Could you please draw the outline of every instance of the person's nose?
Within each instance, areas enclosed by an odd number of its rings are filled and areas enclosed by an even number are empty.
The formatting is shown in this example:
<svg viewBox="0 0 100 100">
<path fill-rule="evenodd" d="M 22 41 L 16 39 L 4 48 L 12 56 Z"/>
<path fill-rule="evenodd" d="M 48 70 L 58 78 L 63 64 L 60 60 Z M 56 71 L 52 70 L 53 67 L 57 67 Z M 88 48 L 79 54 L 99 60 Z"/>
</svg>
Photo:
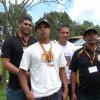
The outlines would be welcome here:
<svg viewBox="0 0 100 100">
<path fill-rule="evenodd" d="M 68 36 L 68 34 L 66 33 L 64 33 L 64 36 Z"/>
</svg>

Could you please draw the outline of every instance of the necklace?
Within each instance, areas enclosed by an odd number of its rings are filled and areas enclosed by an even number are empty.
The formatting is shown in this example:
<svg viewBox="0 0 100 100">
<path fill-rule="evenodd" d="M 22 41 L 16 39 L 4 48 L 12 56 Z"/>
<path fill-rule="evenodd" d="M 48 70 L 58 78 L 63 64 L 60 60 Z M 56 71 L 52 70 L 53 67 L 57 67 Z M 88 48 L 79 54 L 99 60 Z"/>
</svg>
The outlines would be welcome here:
<svg viewBox="0 0 100 100">
<path fill-rule="evenodd" d="M 96 47 L 93 53 L 93 57 L 91 57 L 91 56 L 86 50 L 85 46 L 84 45 L 84 50 L 90 61 L 91 65 L 92 65 L 96 55 L 96 52 L 95 54 Z"/>
<path fill-rule="evenodd" d="M 28 37 L 26 41 L 25 38 L 19 34 L 18 34 L 25 48 L 26 46 L 27 48 L 29 37 Z"/>
<path fill-rule="evenodd" d="M 48 52 L 46 51 L 42 43 L 39 42 L 40 45 L 46 57 L 45 56 L 45 60 L 48 62 L 51 62 L 53 59 L 52 52 L 51 54 L 52 46 L 51 41 L 50 44 L 50 48 Z"/>
</svg>

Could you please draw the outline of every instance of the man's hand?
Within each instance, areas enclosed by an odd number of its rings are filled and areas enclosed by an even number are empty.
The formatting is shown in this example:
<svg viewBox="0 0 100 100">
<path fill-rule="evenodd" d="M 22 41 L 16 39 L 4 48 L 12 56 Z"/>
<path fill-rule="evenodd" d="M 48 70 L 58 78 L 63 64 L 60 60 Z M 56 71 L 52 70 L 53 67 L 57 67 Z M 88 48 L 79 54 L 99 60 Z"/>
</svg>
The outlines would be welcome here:
<svg viewBox="0 0 100 100">
<path fill-rule="evenodd" d="M 68 100 L 68 91 L 64 91 L 63 94 L 63 100 Z"/>
<path fill-rule="evenodd" d="M 28 93 L 27 92 L 26 98 L 27 96 L 27 100 L 35 100 L 34 96 L 33 96 L 32 92 Z"/>
<path fill-rule="evenodd" d="M 77 100 L 77 98 L 76 94 L 72 94 L 72 100 Z"/>
</svg>

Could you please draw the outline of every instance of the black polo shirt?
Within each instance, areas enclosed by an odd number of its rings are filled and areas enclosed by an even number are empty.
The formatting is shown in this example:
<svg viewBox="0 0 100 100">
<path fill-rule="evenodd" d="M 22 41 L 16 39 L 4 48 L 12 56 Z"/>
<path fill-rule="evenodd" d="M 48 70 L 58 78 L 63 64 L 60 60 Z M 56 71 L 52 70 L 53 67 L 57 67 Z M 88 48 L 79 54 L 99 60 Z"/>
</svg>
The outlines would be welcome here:
<svg viewBox="0 0 100 100">
<path fill-rule="evenodd" d="M 9 58 L 11 63 L 15 65 L 17 67 L 19 67 L 22 56 L 24 49 L 23 50 L 24 45 L 21 39 L 18 35 L 14 35 L 12 36 L 6 40 L 5 41 L 2 47 L 2 51 L 1 58 Z M 15 89 L 20 89 L 20 84 L 19 83 L 18 76 L 13 74 L 9 72 L 9 80 L 8 87 Z M 30 38 L 28 42 L 28 46 L 36 42 L 37 41 L 33 38 Z"/>
<path fill-rule="evenodd" d="M 79 79 L 80 85 L 79 83 L 78 93 L 82 93 L 82 94 L 95 96 L 98 95 L 100 96 L 100 48 L 97 48 L 95 52 L 95 57 L 93 61 L 93 64 L 91 65 L 89 57 L 88 57 L 83 48 L 82 48 L 78 50 L 77 49 L 72 58 L 72 60 L 70 65 L 70 69 L 73 71 L 78 71 L 79 69 Z M 92 56 L 94 56 L 94 52 L 93 52 L 90 50 L 86 48 L 85 50 Z M 91 70 L 92 71 L 89 71 L 89 67 Z"/>
</svg>

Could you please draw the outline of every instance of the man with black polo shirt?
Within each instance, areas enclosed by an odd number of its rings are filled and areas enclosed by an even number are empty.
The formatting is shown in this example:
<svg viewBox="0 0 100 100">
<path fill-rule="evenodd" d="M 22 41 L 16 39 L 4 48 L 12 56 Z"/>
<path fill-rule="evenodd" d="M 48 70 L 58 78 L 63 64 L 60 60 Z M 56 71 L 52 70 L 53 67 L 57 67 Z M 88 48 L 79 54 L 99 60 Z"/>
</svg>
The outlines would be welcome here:
<svg viewBox="0 0 100 100">
<path fill-rule="evenodd" d="M 100 100 L 100 50 L 98 46 L 97 47 L 98 34 L 96 30 L 92 28 L 88 28 L 90 29 L 87 29 L 84 33 L 83 37 L 86 42 L 85 45 L 74 53 L 70 66 L 70 68 L 72 71 L 72 100 Z M 77 72 L 78 70 L 79 74 L 79 84 L 77 96 L 76 97 L 75 91 Z"/>
<path fill-rule="evenodd" d="M 1 57 L 2 59 L 3 67 L 9 71 L 9 81 L 7 91 L 7 100 L 26 100 L 26 98 L 24 94 L 21 89 L 18 77 L 19 67 L 19 66 L 22 56 L 23 53 L 25 48 L 30 45 L 34 43 L 36 41 L 35 39 L 30 37 L 30 33 L 32 29 L 32 20 L 29 16 L 25 16 L 23 19 L 22 18 L 18 24 L 18 26 L 19 30 L 17 34 L 10 37 L 6 40 L 5 41 L 2 48 L 2 53 Z M 27 77 L 29 80 L 29 74 L 27 71 Z"/>
</svg>

